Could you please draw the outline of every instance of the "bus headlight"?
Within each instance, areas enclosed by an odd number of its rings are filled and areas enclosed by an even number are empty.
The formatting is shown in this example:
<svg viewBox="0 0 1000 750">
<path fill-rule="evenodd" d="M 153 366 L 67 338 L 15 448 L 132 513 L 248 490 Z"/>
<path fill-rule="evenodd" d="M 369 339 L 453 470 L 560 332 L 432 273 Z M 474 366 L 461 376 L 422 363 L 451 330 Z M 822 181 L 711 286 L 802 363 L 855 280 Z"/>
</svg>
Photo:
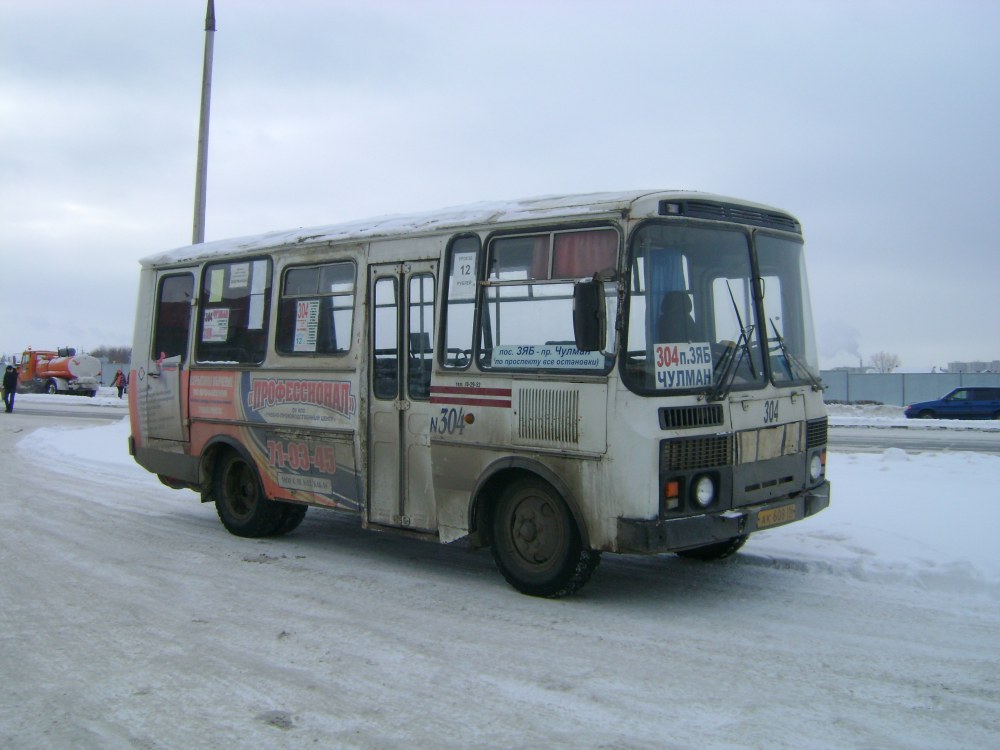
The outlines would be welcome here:
<svg viewBox="0 0 1000 750">
<path fill-rule="evenodd" d="M 707 475 L 703 475 L 695 480 L 692 490 L 692 498 L 696 505 L 702 508 L 706 508 L 714 502 L 716 497 L 716 490 L 715 483 L 711 477 Z"/>
<path fill-rule="evenodd" d="M 811 482 L 816 482 L 823 476 L 824 470 L 823 460 L 820 453 L 816 453 L 811 456 L 809 467 L 809 474 Z"/>
</svg>

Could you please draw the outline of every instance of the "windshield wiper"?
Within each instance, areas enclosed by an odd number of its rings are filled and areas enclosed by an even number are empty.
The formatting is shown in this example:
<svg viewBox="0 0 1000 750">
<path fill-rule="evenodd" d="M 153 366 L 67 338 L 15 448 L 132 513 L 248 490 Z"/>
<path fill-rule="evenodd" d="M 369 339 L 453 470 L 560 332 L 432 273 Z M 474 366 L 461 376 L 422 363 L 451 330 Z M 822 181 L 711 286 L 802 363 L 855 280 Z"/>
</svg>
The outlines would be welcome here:
<svg viewBox="0 0 1000 750">
<path fill-rule="evenodd" d="M 795 373 L 793 370 L 805 375 L 806 379 L 811 383 L 813 390 L 822 391 L 823 387 L 822 383 L 809 367 L 807 366 L 789 350 L 782 336 L 777 328 L 773 318 L 769 318 L 775 338 L 785 360 L 785 366 L 789 374 L 790 378 L 795 379 Z"/>
<path fill-rule="evenodd" d="M 728 279 L 726 283 L 740 329 L 740 335 L 735 345 L 728 347 L 719 361 L 719 365 L 725 364 L 717 385 L 709 394 L 707 398 L 712 401 L 720 400 L 727 395 L 744 356 L 747 358 L 752 377 L 756 380 L 757 376 L 756 370 L 750 350 L 750 337 L 755 329 L 753 324 L 746 326 L 741 315 Z M 735 351 L 739 349 L 739 355 L 735 357 Z"/>
<path fill-rule="evenodd" d="M 755 327 L 751 325 L 742 331 L 736 343 L 728 342 L 727 348 L 715 368 L 723 367 L 720 377 L 714 389 L 708 394 L 707 399 L 711 401 L 721 400 L 727 395 L 744 356 L 747 356 L 751 370 L 755 370 L 749 350 L 749 338 Z"/>
</svg>

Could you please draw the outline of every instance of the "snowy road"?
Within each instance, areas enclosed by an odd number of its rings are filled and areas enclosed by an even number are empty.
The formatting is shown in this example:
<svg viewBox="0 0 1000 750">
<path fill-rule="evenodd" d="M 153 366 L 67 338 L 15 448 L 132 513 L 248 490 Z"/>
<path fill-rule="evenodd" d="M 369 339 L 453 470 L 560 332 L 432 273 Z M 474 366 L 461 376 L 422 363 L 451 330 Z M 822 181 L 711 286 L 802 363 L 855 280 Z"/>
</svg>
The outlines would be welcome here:
<svg viewBox="0 0 1000 750">
<path fill-rule="evenodd" d="M 841 451 L 863 451 L 881 452 L 891 447 L 899 448 L 909 451 L 970 451 L 988 453 L 1000 456 L 1000 431 L 981 431 L 942 429 L 938 430 L 924 429 L 904 429 L 868 428 L 833 426 L 829 431 L 829 443 L 832 450 Z"/>
<path fill-rule="evenodd" d="M 834 507 L 806 523 L 759 534 L 733 559 L 710 566 L 676 558 L 606 557 L 592 581 L 578 596 L 555 602 L 518 595 L 495 573 L 489 554 L 372 534 L 332 514 L 312 511 L 298 531 L 279 540 L 245 540 L 226 535 L 214 513 L 191 493 L 168 490 L 105 444 L 107 434 L 124 451 L 125 425 L 78 421 L 58 429 L 17 412 L 0 420 L 0 449 L 6 458 L 0 482 L 0 746 L 14 748 L 760 748 L 984 748 L 1000 741 L 1000 562 L 991 539 L 998 520 L 993 482 L 1000 458 L 967 454 L 938 462 L 931 456 L 833 454 Z M 923 538 L 929 516 L 942 531 L 929 546 Z M 902 514 L 923 518 L 898 525 L 886 521 Z"/>
</svg>

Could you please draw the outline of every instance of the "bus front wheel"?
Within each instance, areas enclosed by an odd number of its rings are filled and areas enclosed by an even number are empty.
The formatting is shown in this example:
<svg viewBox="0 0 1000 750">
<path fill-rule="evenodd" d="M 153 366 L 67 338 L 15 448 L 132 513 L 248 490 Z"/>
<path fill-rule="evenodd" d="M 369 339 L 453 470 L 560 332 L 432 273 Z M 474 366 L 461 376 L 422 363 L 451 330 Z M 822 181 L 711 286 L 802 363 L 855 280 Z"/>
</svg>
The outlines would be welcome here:
<svg viewBox="0 0 1000 750">
<path fill-rule="evenodd" d="M 272 501 L 265 496 L 255 467 L 239 454 L 231 453 L 221 462 L 215 476 L 214 497 L 217 512 L 222 523 L 229 532 L 237 536 L 252 538 L 286 533 L 298 526 L 305 514 L 306 506 Z"/>
<path fill-rule="evenodd" d="M 529 595 L 555 598 L 567 595 L 579 589 L 588 581 L 600 560 L 600 552 L 584 548 L 579 531 L 566 504 L 550 485 L 535 479 L 520 479 L 508 486 L 499 499 L 493 515 L 492 536 L 492 549 L 496 566 L 509 584 L 519 591 Z"/>
</svg>

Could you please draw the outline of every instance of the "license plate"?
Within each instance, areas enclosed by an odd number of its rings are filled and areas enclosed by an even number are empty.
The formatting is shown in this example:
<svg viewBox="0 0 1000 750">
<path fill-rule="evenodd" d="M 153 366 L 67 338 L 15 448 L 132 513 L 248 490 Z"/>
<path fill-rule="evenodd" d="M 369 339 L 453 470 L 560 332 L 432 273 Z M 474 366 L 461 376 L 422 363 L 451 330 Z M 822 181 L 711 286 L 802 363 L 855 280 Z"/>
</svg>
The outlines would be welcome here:
<svg viewBox="0 0 1000 750">
<path fill-rule="evenodd" d="M 757 515 L 757 528 L 760 529 L 778 525 L 796 520 L 796 508 L 795 503 L 783 506 L 759 511 Z"/>
</svg>

